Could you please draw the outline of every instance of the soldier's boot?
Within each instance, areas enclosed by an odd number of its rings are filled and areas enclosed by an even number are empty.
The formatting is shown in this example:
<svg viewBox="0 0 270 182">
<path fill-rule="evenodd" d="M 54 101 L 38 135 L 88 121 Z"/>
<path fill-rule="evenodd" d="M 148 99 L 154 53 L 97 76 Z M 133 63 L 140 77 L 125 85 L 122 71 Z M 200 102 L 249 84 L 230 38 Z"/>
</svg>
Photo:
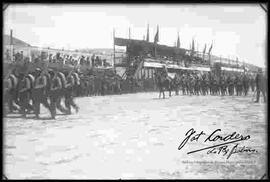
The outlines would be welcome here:
<svg viewBox="0 0 270 182">
<path fill-rule="evenodd" d="M 66 110 L 67 114 L 71 114 L 71 105 L 69 99 L 66 98 L 65 101 L 65 105 L 67 109 L 67 112 Z"/>
<path fill-rule="evenodd" d="M 57 99 L 56 104 L 56 108 L 61 112 L 65 114 L 68 114 L 68 110 L 64 108 L 61 104 L 61 99 L 59 99 L 61 98 Z"/>
<path fill-rule="evenodd" d="M 255 103 L 258 103 L 260 98 L 260 90 L 257 91 L 256 99 Z"/>
</svg>

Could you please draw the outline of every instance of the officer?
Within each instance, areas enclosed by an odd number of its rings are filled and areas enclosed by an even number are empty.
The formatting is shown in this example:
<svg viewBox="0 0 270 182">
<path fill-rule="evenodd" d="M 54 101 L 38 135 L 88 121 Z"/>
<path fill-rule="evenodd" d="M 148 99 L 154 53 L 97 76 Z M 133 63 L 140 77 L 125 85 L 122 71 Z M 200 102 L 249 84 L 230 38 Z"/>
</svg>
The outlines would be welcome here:
<svg viewBox="0 0 270 182">
<path fill-rule="evenodd" d="M 168 76 L 168 71 L 166 66 L 164 65 L 163 64 L 161 72 L 161 76 L 165 77 L 166 79 Z"/>
<path fill-rule="evenodd" d="M 34 109 L 34 112 L 37 119 L 39 118 L 40 110 L 40 104 L 42 103 L 46 109 L 47 108 L 50 112 L 52 116 L 52 114 L 51 109 L 49 104 L 47 100 L 46 91 L 47 82 L 46 78 L 44 74 L 40 68 L 36 68 L 35 73 L 35 82 L 34 87 L 32 93 Z"/>
<path fill-rule="evenodd" d="M 256 101 L 254 102 L 258 103 L 260 98 L 260 92 L 262 92 L 264 100 L 265 103 L 266 101 L 266 95 L 265 93 L 266 89 L 266 85 L 265 78 L 262 73 L 262 69 L 260 68 L 259 67 L 258 72 L 256 76 L 256 80 L 255 78 L 256 82 L 257 94 Z"/>
</svg>

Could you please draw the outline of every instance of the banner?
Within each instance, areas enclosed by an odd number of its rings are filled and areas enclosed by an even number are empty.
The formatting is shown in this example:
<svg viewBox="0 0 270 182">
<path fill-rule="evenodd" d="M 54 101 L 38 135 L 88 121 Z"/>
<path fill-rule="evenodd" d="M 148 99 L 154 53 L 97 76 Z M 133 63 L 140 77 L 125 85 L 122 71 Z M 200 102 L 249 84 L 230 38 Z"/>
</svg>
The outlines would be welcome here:
<svg viewBox="0 0 270 182">
<path fill-rule="evenodd" d="M 127 46 L 128 44 L 128 40 L 127 39 L 119 38 L 114 38 L 114 44 L 118 46 Z"/>
</svg>

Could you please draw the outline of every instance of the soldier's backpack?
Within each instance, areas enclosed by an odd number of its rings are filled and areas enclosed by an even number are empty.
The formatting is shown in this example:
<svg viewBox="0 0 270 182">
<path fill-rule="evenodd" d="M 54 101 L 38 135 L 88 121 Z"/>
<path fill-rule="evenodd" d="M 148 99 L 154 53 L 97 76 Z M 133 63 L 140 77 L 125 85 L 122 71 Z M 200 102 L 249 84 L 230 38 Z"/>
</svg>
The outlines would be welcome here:
<svg viewBox="0 0 270 182">
<path fill-rule="evenodd" d="M 60 72 L 59 71 L 58 75 L 61 81 L 63 89 L 64 87 L 65 89 L 65 87 L 67 83 L 64 73 Z"/>
<path fill-rule="evenodd" d="M 75 85 L 80 85 L 80 80 L 79 76 L 75 71 L 73 74 L 72 72 L 73 79 L 74 77 Z"/>
<path fill-rule="evenodd" d="M 32 74 L 28 74 L 27 77 L 30 81 L 30 87 L 31 89 L 34 88 L 35 80 L 34 76 Z"/>
<path fill-rule="evenodd" d="M 15 89 L 17 87 L 18 83 L 18 79 L 14 74 L 10 74 L 9 79 L 10 77 L 11 81 L 12 86 L 11 84 L 12 89 Z"/>
</svg>

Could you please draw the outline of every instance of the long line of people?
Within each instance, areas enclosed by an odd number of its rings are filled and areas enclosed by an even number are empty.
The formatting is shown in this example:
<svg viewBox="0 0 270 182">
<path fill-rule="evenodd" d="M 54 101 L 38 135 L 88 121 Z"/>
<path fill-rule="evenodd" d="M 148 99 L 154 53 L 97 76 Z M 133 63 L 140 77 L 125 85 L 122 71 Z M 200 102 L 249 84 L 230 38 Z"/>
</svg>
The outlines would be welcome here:
<svg viewBox="0 0 270 182">
<path fill-rule="evenodd" d="M 255 76 L 250 74 L 233 72 L 229 73 L 222 72 L 221 75 L 214 74 L 210 72 L 199 74 L 194 71 L 185 71 L 177 74 L 172 80 L 174 89 L 178 94 L 181 90 L 183 95 L 219 95 L 226 96 L 224 95 L 234 96 L 232 95 L 241 96 L 247 96 L 250 91 L 254 93 L 256 90 L 257 94 L 260 90 L 263 93 L 264 101 L 266 100 L 266 77 L 261 74 Z"/>
<path fill-rule="evenodd" d="M 7 74 L 4 79 L 4 102 L 7 106 L 6 113 L 18 110 L 24 118 L 29 113 L 33 112 L 38 119 L 40 112 L 40 104 L 42 104 L 51 112 L 51 118 L 55 118 L 57 109 L 61 112 L 67 114 L 71 114 L 71 106 L 78 112 L 78 107 L 74 101 L 73 97 L 82 97 L 103 95 L 129 93 L 139 91 L 157 91 L 157 83 L 154 78 L 143 78 L 136 80 L 132 75 L 128 75 L 125 79 L 117 75 L 115 71 L 97 71 L 89 70 L 83 73 L 77 70 L 64 71 L 60 71 L 56 69 L 42 69 L 38 68 L 33 72 L 27 72 L 24 70 L 13 69 L 11 73 Z M 258 99 L 258 93 L 262 92 L 266 101 L 266 86 L 262 87 L 262 83 L 266 83 L 265 77 L 254 77 L 253 75 L 233 72 L 235 73 L 222 72 L 219 76 L 210 72 L 206 72 L 199 74 L 194 71 L 183 70 L 182 72 L 178 72 L 172 80 L 172 87 L 176 92 L 177 96 L 181 90 L 183 95 L 226 95 L 247 96 L 249 91 L 257 91 L 257 101 Z M 60 105 L 63 99 L 65 106 Z"/>
</svg>

